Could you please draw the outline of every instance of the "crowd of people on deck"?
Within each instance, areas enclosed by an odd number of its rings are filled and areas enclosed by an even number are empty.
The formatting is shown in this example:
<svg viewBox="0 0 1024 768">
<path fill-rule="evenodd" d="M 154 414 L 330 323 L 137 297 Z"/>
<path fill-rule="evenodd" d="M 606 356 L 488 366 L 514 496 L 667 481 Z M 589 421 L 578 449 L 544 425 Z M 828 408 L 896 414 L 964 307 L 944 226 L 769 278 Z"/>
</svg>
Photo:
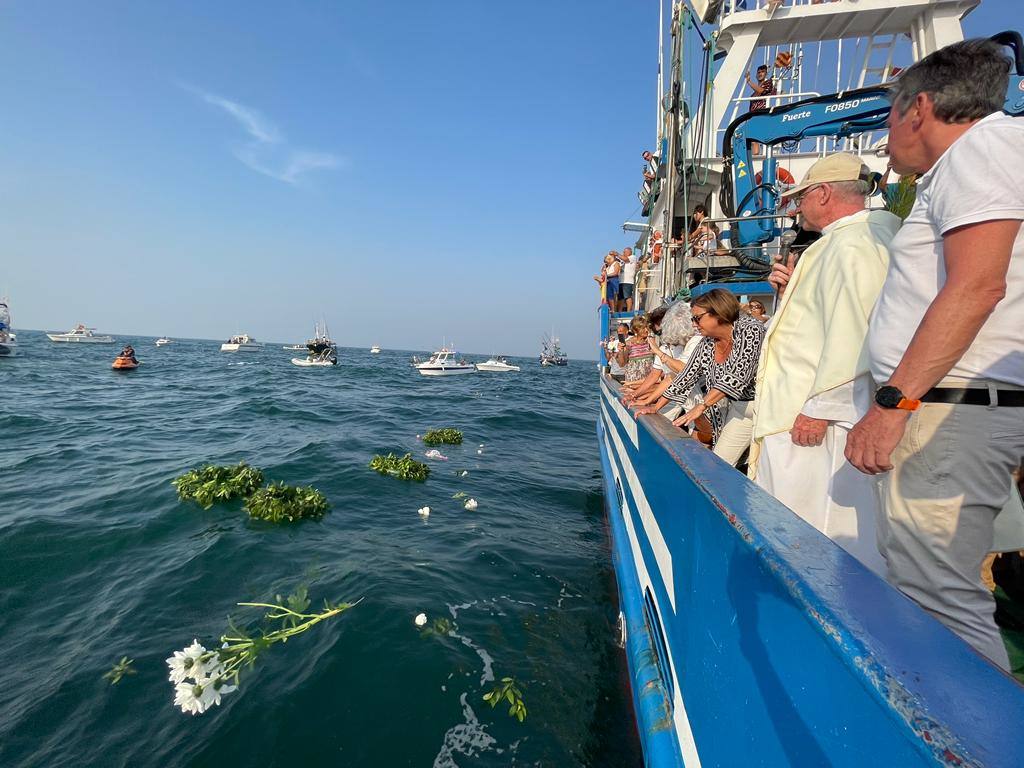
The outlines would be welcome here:
<svg viewBox="0 0 1024 768">
<path fill-rule="evenodd" d="M 839 152 L 819 160 L 783 197 L 795 204 L 802 228 L 821 236 L 798 255 L 775 263 L 768 279 L 775 292 L 771 316 L 758 298 L 742 306 L 735 293 L 719 288 L 636 315 L 619 324 L 604 344 L 609 374 L 621 383 L 621 401 L 637 415 L 661 414 L 711 448 L 725 462 L 743 468 L 754 482 L 926 609 L 999 667 L 1009 670 L 1009 659 L 993 617 L 994 601 L 980 574 L 990 552 L 1024 549 L 1024 512 L 1016 486 L 1024 451 L 1024 121 L 1003 113 L 1009 63 L 1000 46 L 985 40 L 969 40 L 941 49 L 904 71 L 892 86 L 888 149 L 894 173 L 918 176 L 916 202 L 905 220 L 888 211 L 866 207 L 875 182 L 859 157 Z M 644 263 L 628 249 L 608 254 L 598 280 L 612 312 L 631 313 L 636 299 L 635 283 Z M 698 206 L 689 244 L 712 248 L 710 226 L 694 239 L 708 213 Z"/>
</svg>

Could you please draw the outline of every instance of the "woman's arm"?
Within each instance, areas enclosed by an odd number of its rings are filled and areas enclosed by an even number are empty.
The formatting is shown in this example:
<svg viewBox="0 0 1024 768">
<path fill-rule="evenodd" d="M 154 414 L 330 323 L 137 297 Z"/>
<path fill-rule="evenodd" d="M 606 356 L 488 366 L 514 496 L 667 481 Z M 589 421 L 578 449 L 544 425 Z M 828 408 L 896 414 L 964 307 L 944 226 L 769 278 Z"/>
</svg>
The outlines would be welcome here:
<svg viewBox="0 0 1024 768">
<path fill-rule="evenodd" d="M 717 389 L 733 400 L 740 400 L 755 378 L 759 359 L 761 346 L 765 333 L 764 324 L 750 317 L 747 321 L 738 320 L 733 335 L 733 348 L 722 367 L 721 373 L 708 382 L 709 387 Z"/>
<path fill-rule="evenodd" d="M 624 342 L 620 342 L 616 355 L 616 360 L 620 367 L 624 367 L 627 365 L 629 354 L 629 338 Z"/>
<path fill-rule="evenodd" d="M 676 377 L 664 393 L 664 397 L 675 402 L 683 402 L 690 391 L 695 385 L 707 366 L 713 352 L 713 341 L 709 338 L 704 338 L 694 351 L 685 367 Z"/>
</svg>

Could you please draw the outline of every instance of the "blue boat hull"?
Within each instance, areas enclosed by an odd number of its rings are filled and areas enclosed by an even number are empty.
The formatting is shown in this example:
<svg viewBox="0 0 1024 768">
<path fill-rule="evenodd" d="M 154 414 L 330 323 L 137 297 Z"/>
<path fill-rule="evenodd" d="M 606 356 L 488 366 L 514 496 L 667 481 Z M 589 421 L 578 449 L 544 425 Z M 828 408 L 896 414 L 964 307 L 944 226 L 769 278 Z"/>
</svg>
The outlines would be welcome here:
<svg viewBox="0 0 1024 768">
<path fill-rule="evenodd" d="M 985 661 L 947 629 L 709 451 L 657 417 L 633 418 L 617 400 L 617 384 L 602 376 L 598 435 L 635 712 L 647 766 L 955 766 L 1020 766 L 1024 755 L 1024 688 Z"/>
</svg>

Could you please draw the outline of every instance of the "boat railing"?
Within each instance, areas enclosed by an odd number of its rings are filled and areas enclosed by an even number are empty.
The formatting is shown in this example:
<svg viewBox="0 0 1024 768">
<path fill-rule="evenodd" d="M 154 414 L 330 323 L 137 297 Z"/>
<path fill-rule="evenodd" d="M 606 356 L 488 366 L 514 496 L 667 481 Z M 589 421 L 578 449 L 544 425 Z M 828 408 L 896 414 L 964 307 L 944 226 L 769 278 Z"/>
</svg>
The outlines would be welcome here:
<svg viewBox="0 0 1024 768">
<path fill-rule="evenodd" d="M 926 612 L 740 473 L 658 415 L 634 418 L 618 400 L 621 389 L 609 376 L 601 375 L 598 431 L 624 622 L 629 629 L 626 652 L 633 679 L 641 734 L 647 743 L 668 733 L 677 738 L 687 764 L 825 766 L 1017 766 L 1024 748 L 1024 690 Z"/>
</svg>

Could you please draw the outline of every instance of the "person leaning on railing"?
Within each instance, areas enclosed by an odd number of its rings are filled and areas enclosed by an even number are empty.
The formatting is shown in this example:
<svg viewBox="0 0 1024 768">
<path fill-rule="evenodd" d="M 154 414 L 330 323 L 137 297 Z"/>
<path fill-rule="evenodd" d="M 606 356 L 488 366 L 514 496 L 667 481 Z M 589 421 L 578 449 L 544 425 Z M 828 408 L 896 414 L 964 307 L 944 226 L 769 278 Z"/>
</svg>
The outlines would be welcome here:
<svg viewBox="0 0 1024 768">
<path fill-rule="evenodd" d="M 658 401 L 677 375 L 683 371 L 696 346 L 702 337 L 694 331 L 689 303 L 680 301 L 671 305 L 654 310 L 651 316 L 660 310 L 666 310 L 660 321 L 661 334 L 658 343 L 652 340 L 651 347 L 656 357 L 648 378 L 634 389 L 625 391 L 623 402 L 626 406 L 642 408 Z M 673 419 L 683 410 L 689 410 L 700 400 L 699 393 L 691 393 L 693 398 L 684 405 L 675 404 L 662 415 Z"/>
<path fill-rule="evenodd" d="M 754 398 L 754 385 L 761 345 L 765 335 L 765 324 L 747 315 L 741 314 L 739 302 L 734 294 L 724 289 L 714 289 L 693 300 L 690 307 L 692 322 L 704 337 L 696 347 L 684 370 L 678 374 L 659 400 L 652 405 L 638 410 L 637 415 L 656 413 L 670 401 L 685 403 L 693 387 L 700 385 L 704 400 L 675 420 L 673 425 L 686 427 L 704 416 L 708 418 L 712 432 L 712 444 L 715 454 L 735 466 L 749 446 L 752 428 L 752 402 Z"/>
</svg>

